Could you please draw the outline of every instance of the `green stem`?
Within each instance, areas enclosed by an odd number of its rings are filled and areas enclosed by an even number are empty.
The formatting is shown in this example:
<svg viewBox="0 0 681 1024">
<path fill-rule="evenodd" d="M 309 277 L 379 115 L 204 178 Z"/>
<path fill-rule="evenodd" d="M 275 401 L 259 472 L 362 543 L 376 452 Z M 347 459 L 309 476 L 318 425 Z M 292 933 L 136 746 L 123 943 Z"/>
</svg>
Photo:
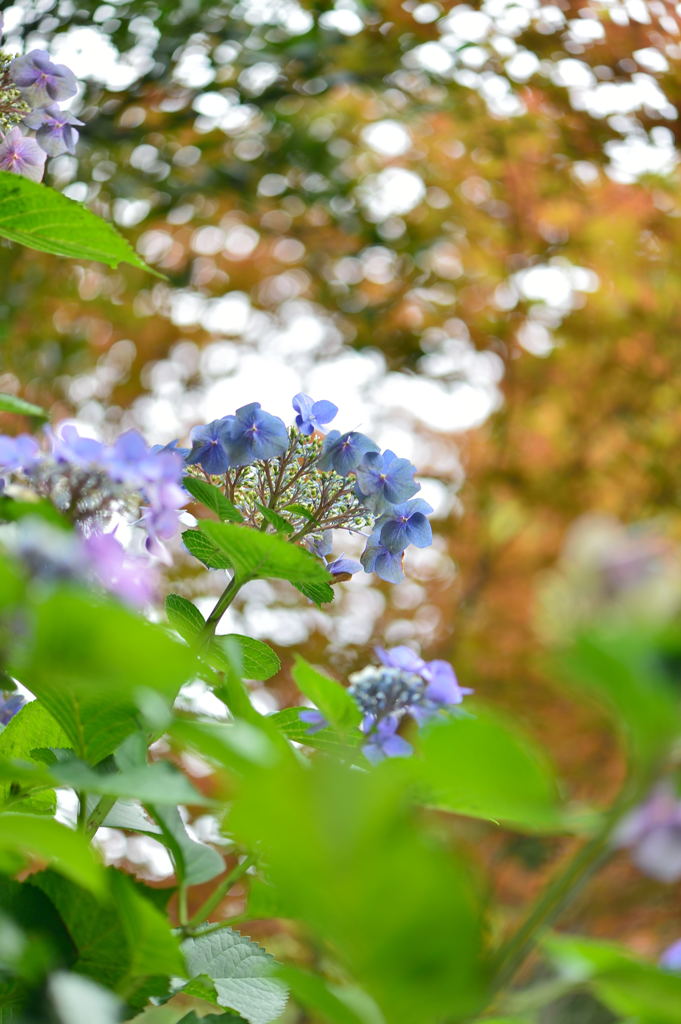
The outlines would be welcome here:
<svg viewBox="0 0 681 1024">
<path fill-rule="evenodd" d="M 187 924 L 187 928 L 191 929 L 196 927 L 209 917 L 212 912 L 216 909 L 229 891 L 243 876 L 256 860 L 252 855 L 248 855 L 226 875 L 192 917 Z"/>
<path fill-rule="evenodd" d="M 187 926 L 188 913 L 187 885 L 182 881 L 178 887 L 178 915 L 179 923 L 183 928 Z"/>
<path fill-rule="evenodd" d="M 84 827 L 85 834 L 89 839 L 93 838 L 109 812 L 116 802 L 116 798 L 109 796 L 102 796 L 88 817 Z"/>
<path fill-rule="evenodd" d="M 85 833 L 87 824 L 87 796 L 86 792 L 81 790 L 77 793 L 79 802 L 77 822 L 77 830 Z"/>
<path fill-rule="evenodd" d="M 202 631 L 201 636 L 204 641 L 210 640 L 214 635 L 218 624 L 223 615 L 234 599 L 241 588 L 248 580 L 244 579 L 238 580 L 236 574 L 231 579 L 222 593 L 208 617 Z"/>
<path fill-rule="evenodd" d="M 496 995 L 508 985 L 537 942 L 541 931 L 558 916 L 569 901 L 591 876 L 611 854 L 613 833 L 624 815 L 645 796 L 651 784 L 651 776 L 647 773 L 644 779 L 626 783 L 614 804 L 604 816 L 601 826 L 593 837 L 576 852 L 563 871 L 553 879 L 542 893 L 521 925 L 500 948 L 495 959 L 491 990 L 492 995 Z"/>
</svg>

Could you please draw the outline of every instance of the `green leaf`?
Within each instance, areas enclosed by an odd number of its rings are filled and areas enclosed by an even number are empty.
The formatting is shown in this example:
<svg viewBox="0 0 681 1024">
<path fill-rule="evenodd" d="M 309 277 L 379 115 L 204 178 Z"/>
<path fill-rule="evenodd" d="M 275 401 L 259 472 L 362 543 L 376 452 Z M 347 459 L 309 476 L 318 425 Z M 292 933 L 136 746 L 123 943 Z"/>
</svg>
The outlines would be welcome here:
<svg viewBox="0 0 681 1024">
<path fill-rule="evenodd" d="M 99 903 L 77 886 L 51 872 L 44 872 L 31 878 L 31 883 L 49 898 L 59 913 L 77 951 L 73 970 L 94 980 L 122 996 L 134 1007 L 143 1006 L 150 991 L 166 994 L 169 976 L 186 976 L 185 966 L 177 937 L 173 934 L 166 916 L 144 893 L 145 887 L 134 882 L 121 872 L 109 867 L 105 874 L 110 898 L 104 903 Z"/>
<path fill-rule="evenodd" d="M 304 583 L 302 584 L 295 584 L 296 588 L 306 597 L 319 607 L 334 600 L 335 594 L 333 587 L 328 583 L 318 583 L 308 584 Z"/>
<path fill-rule="evenodd" d="M 199 478 L 191 476 L 186 476 L 183 481 L 183 486 L 195 499 L 215 513 L 221 521 L 237 523 L 243 522 L 243 517 L 239 511 L 218 488 Z"/>
<path fill-rule="evenodd" d="M 147 811 L 160 827 L 162 833 L 161 840 L 167 848 L 172 857 L 178 879 L 188 886 L 208 882 L 225 871 L 224 858 L 213 848 L 190 838 L 176 806 L 164 807 L 147 805 Z"/>
<path fill-rule="evenodd" d="M 180 636 L 188 642 L 193 641 L 201 632 L 205 624 L 205 619 L 197 607 L 189 600 L 179 595 L 172 593 L 166 596 L 165 605 L 167 617 L 170 624 Z"/>
<path fill-rule="evenodd" d="M 559 670 L 568 675 L 572 682 L 603 704 L 613 715 L 633 759 L 645 766 L 658 763 L 665 749 L 681 731 L 678 700 L 664 667 L 664 645 L 670 644 L 670 654 L 678 657 L 681 640 L 678 635 L 667 637 L 641 629 L 625 629 L 606 626 L 583 633 L 567 651 L 561 652 Z"/>
<path fill-rule="evenodd" d="M 310 708 L 294 707 L 267 715 L 267 721 L 273 723 L 280 732 L 289 740 L 316 749 L 346 756 L 352 755 L 353 749 L 359 746 L 361 736 L 359 732 L 348 732 L 340 733 L 334 729 L 325 728 L 311 733 L 309 724 L 301 720 L 300 712 Z"/>
<path fill-rule="evenodd" d="M 64 588 L 55 591 L 34 606 L 31 642 L 13 673 L 41 700 L 48 711 L 60 724 L 79 757 L 88 762 L 97 763 L 109 754 L 129 735 L 139 728 L 138 696 L 145 690 L 153 690 L 167 704 L 171 703 L 183 682 L 192 675 L 196 658 L 189 648 L 173 638 L 160 626 L 150 623 L 113 601 L 97 601 L 90 596 Z"/>
<path fill-rule="evenodd" d="M 274 962 L 272 957 L 250 939 L 229 928 L 224 928 L 185 940 L 182 947 L 191 977 L 208 975 L 214 986 L 218 1005 L 238 1012 L 251 1024 L 267 1024 L 283 1012 L 287 998 L 286 990 L 282 983 L 271 977 Z"/>
<path fill-rule="evenodd" d="M 91 793 L 119 797 L 133 797 L 143 802 L 166 804 L 205 804 L 209 802 L 174 765 L 164 761 L 158 761 L 117 772 L 100 773 L 79 760 L 75 759 L 53 765 L 50 770 L 55 783 Z"/>
<path fill-rule="evenodd" d="M 97 260 L 113 268 L 122 262 L 154 273 L 134 251 L 128 242 L 108 223 L 78 203 L 51 188 L 6 171 L 0 171 L 0 236 L 40 251 L 81 260 Z"/>
<path fill-rule="evenodd" d="M 359 990 L 332 984 L 323 977 L 297 967 L 286 965 L 277 969 L 277 976 L 286 982 L 294 998 L 329 1024 L 385 1024 L 385 1019 L 378 1008 L 368 996 Z"/>
<path fill-rule="evenodd" d="M 116 1024 L 123 1019 L 123 1005 L 119 999 L 106 989 L 87 978 L 77 974 L 59 970 L 50 976 L 47 987 L 48 995 L 53 1012 L 60 1024 L 102 1024 Z"/>
<path fill-rule="evenodd" d="M 38 700 L 25 705 L 0 733 L 0 756 L 7 761 L 16 760 L 35 764 L 36 770 L 43 774 L 44 768 L 39 760 L 33 757 L 33 751 L 46 748 L 65 748 L 71 745 L 66 733 Z M 55 796 L 50 791 L 36 794 L 28 798 L 30 804 L 25 801 L 12 803 L 12 809 L 29 811 L 33 813 L 53 813 L 55 805 Z M 12 779 L 0 782 L 0 804 L 5 803 L 9 797 Z M 22 781 L 17 777 L 20 785 Z"/>
<path fill-rule="evenodd" d="M 48 413 L 41 407 L 27 401 L 16 396 L 4 393 L 0 393 L 0 412 L 4 412 L 26 416 L 40 421 L 44 421 L 48 419 Z"/>
<path fill-rule="evenodd" d="M 83 835 L 52 819 L 39 816 L 14 812 L 3 812 L 0 816 L 0 849 L 4 851 L 15 851 L 42 859 L 53 865 L 55 870 L 99 895 L 104 892 L 104 878 L 102 869 L 92 849 Z"/>
<path fill-rule="evenodd" d="M 330 724 L 342 730 L 358 727 L 361 721 L 362 715 L 357 705 L 348 692 L 340 683 L 324 675 L 298 655 L 292 673 L 298 687 L 319 709 Z"/>
<path fill-rule="evenodd" d="M 316 519 L 313 513 L 305 506 L 297 503 L 293 503 L 284 507 L 284 511 L 288 511 L 305 518 L 308 522 L 315 523 Z"/>
<path fill-rule="evenodd" d="M 422 732 L 419 748 L 421 755 L 405 764 L 405 771 L 426 785 L 436 806 L 462 814 L 494 821 L 501 821 L 532 830 L 562 827 L 557 785 L 553 771 L 544 753 L 513 725 L 488 709 L 476 705 L 470 715 L 435 721 Z"/>
<path fill-rule="evenodd" d="M 183 542 L 188 551 L 208 568 L 221 569 L 232 569 L 232 564 L 229 558 L 203 533 L 196 530 L 187 530 L 182 533 Z"/>
<path fill-rule="evenodd" d="M 241 676 L 247 679 L 266 681 L 280 671 L 281 663 L 278 656 L 269 645 L 261 641 L 245 636 L 237 634 L 229 634 L 216 637 L 214 643 L 224 658 L 228 660 L 232 668 Z"/>
<path fill-rule="evenodd" d="M 294 532 L 294 526 L 273 510 L 259 503 L 257 507 L 266 522 L 273 526 L 277 532 L 287 536 Z"/>
<path fill-rule="evenodd" d="M 633 1021 L 640 1021 L 644 1024 L 678 1024 L 681 1001 L 681 975 L 677 972 L 668 971 L 637 958 L 622 947 L 612 943 L 553 934 L 545 940 L 545 946 L 555 962 L 567 978 L 583 984 L 588 981 L 598 998 L 615 1013 Z"/>
<path fill-rule="evenodd" d="M 238 1014 L 227 1012 L 216 1014 L 208 1014 L 200 1017 L 193 1011 L 182 1018 L 176 1024 L 220 1024 L 220 1022 L 226 1022 L 231 1021 L 235 1024 L 247 1024 L 246 1020 Z M 149 1024 L 153 1024 L 150 1020 Z"/>
<path fill-rule="evenodd" d="M 331 578 L 327 570 L 310 552 L 299 546 L 283 540 L 279 537 L 242 526 L 204 521 L 198 525 L 201 533 L 227 557 L 239 577 L 243 580 L 259 578 L 280 578 L 296 584 L 325 583 Z"/>
</svg>

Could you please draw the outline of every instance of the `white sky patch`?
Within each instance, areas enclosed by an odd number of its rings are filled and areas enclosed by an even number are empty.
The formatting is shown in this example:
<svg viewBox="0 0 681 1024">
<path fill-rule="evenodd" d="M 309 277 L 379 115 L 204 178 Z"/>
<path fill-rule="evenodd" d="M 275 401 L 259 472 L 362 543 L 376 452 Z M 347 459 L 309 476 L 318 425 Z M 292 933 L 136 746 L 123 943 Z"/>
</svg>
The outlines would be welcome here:
<svg viewBox="0 0 681 1024">
<path fill-rule="evenodd" d="M 386 156 L 399 156 L 407 152 L 411 145 L 411 138 L 407 129 L 397 121 L 389 119 L 385 119 L 366 126 L 361 132 L 361 136 L 364 142 L 377 152 Z"/>
<path fill-rule="evenodd" d="M 390 167 L 365 179 L 357 189 L 360 201 L 365 208 L 368 217 L 377 223 L 393 216 L 408 213 L 424 199 L 426 191 L 422 178 L 414 172 L 402 168 Z"/>
<path fill-rule="evenodd" d="M 89 77 L 101 82 L 114 91 L 122 91 L 130 87 L 151 64 L 150 58 L 139 53 L 122 57 L 110 41 L 97 30 L 90 27 L 81 27 L 71 29 L 60 35 L 55 36 L 50 45 L 50 55 L 55 62 L 66 64 L 78 78 Z"/>
</svg>

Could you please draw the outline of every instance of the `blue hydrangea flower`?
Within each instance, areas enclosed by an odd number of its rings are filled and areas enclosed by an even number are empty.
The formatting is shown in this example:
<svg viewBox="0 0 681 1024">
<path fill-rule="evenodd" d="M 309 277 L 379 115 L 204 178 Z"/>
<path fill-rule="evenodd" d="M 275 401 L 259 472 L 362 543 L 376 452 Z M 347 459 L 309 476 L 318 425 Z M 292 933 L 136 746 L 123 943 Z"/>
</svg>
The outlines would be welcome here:
<svg viewBox="0 0 681 1024">
<path fill-rule="evenodd" d="M 317 431 L 325 433 L 325 426 L 338 414 L 338 406 L 326 400 L 315 401 L 309 396 L 303 393 L 298 393 L 292 400 L 293 407 L 296 412 L 295 424 L 300 432 L 306 435 L 310 435 Z"/>
<path fill-rule="evenodd" d="M 37 182 L 42 181 L 46 159 L 46 153 L 34 139 L 24 136 L 18 127 L 13 127 L 0 141 L 0 170 L 11 172 Z"/>
<path fill-rule="evenodd" d="M 129 430 L 119 436 L 106 455 L 106 466 L 113 479 L 128 482 L 137 485 L 143 478 L 143 467 L 146 460 L 153 457 L 143 437 L 136 430 Z"/>
<path fill-rule="evenodd" d="M 394 506 L 391 510 L 380 517 L 376 524 L 376 528 L 379 533 L 380 542 L 389 550 L 397 553 L 402 551 L 410 544 L 420 548 L 428 547 L 432 542 L 432 528 L 426 516 L 433 511 L 430 505 L 421 499 L 414 499 Z"/>
<path fill-rule="evenodd" d="M 150 451 L 155 454 L 165 453 L 167 452 L 179 455 L 184 461 L 190 453 L 190 449 L 179 446 L 179 439 L 174 439 L 174 440 L 165 445 L 158 444 L 151 446 Z"/>
<path fill-rule="evenodd" d="M 19 435 L 15 437 L 0 434 L 0 470 L 9 471 L 24 469 L 30 465 L 40 454 L 39 446 L 35 440 L 28 435 Z"/>
<path fill-rule="evenodd" d="M 391 451 L 387 450 L 382 454 L 376 451 L 366 453 L 356 470 L 357 490 L 365 505 L 377 514 L 386 511 L 393 505 L 407 501 L 421 486 L 414 481 L 415 468 L 408 460 L 399 458 Z"/>
<path fill-rule="evenodd" d="M 329 432 L 324 442 L 318 465 L 323 470 L 333 470 L 344 477 L 355 470 L 367 453 L 378 452 L 378 446 L 370 439 L 361 433 L 352 431 L 341 435 L 339 431 L 334 430 Z"/>
<path fill-rule="evenodd" d="M 299 712 L 300 720 L 308 724 L 307 732 L 311 735 L 329 726 L 329 723 L 323 714 L 318 709 L 304 709 Z"/>
<path fill-rule="evenodd" d="M 23 97 L 35 107 L 46 107 L 56 101 L 62 101 L 74 96 L 77 91 L 77 81 L 72 71 L 66 66 L 52 63 L 47 52 L 40 50 L 32 50 L 27 55 L 16 58 L 10 66 L 10 75 L 15 85 L 21 90 Z"/>
<path fill-rule="evenodd" d="M 248 465 L 258 460 L 264 460 L 283 455 L 289 447 L 289 436 L 286 427 L 281 419 L 262 410 L 258 401 L 239 408 L 234 416 L 226 417 L 225 437 L 224 441 L 230 464 L 234 466 Z"/>
<path fill-rule="evenodd" d="M 374 764 L 379 762 L 389 757 L 406 757 L 412 754 L 413 748 L 404 738 L 396 733 L 400 722 L 396 717 L 390 716 L 381 720 L 370 734 L 368 740 L 362 747 L 363 752 L 369 761 Z"/>
<path fill-rule="evenodd" d="M 190 465 L 199 464 L 204 471 L 211 475 L 220 475 L 226 472 L 232 464 L 227 451 L 228 421 L 234 417 L 226 417 L 194 428 L 191 435 L 192 447 L 186 458 L 186 463 Z"/>
<path fill-rule="evenodd" d="M 309 543 L 310 550 L 324 561 L 329 572 L 333 575 L 351 575 L 362 570 L 360 563 L 341 554 L 329 562 L 329 557 L 332 552 L 332 530 L 327 530 L 319 537 L 310 538 Z"/>
<path fill-rule="evenodd" d="M 6 726 L 17 713 L 19 712 L 26 702 L 24 698 L 19 693 L 12 693 L 8 698 L 0 697 L 0 724 Z"/>
<path fill-rule="evenodd" d="M 366 573 L 374 572 L 379 578 L 392 583 L 399 583 L 403 581 L 404 577 L 402 566 L 403 556 L 402 552 L 394 552 L 389 550 L 380 540 L 377 534 L 373 534 L 368 540 L 365 549 L 360 558 L 362 566 Z"/>
<path fill-rule="evenodd" d="M 341 576 L 352 575 L 362 570 L 362 565 L 357 561 L 341 554 L 340 556 L 327 563 L 327 568 L 330 573 L 335 576 Z"/>
<path fill-rule="evenodd" d="M 36 131 L 36 138 L 39 145 L 47 155 L 53 157 L 67 153 L 74 154 L 79 135 L 77 128 L 84 123 L 67 111 L 63 111 L 57 106 L 53 104 L 45 108 L 40 108 L 33 111 L 26 116 L 23 123 L 28 127 Z"/>
<path fill-rule="evenodd" d="M 91 463 L 102 463 L 105 458 L 105 446 L 97 440 L 81 435 L 73 424 L 65 423 L 58 428 L 56 432 L 48 431 L 53 454 L 58 461 L 80 465 Z"/>
<path fill-rule="evenodd" d="M 383 665 L 387 667 L 397 668 L 417 675 L 421 674 L 426 665 L 425 661 L 410 648 L 405 645 L 399 645 L 390 649 L 385 649 L 379 646 L 374 649 L 377 656 Z"/>
</svg>

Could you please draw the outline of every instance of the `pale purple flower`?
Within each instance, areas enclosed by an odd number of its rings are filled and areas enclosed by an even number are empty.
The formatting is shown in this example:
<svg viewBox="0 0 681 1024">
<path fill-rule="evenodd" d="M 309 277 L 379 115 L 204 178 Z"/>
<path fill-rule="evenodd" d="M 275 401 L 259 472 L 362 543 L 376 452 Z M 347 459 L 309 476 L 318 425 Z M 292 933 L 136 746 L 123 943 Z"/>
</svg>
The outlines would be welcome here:
<svg viewBox="0 0 681 1024">
<path fill-rule="evenodd" d="M 296 412 L 295 424 L 300 432 L 306 435 L 310 435 L 317 431 L 325 433 L 325 426 L 338 414 L 338 406 L 326 400 L 315 401 L 309 396 L 303 393 L 298 393 L 292 400 L 293 407 Z"/>
<path fill-rule="evenodd" d="M 126 602 L 135 606 L 144 606 L 154 598 L 158 582 L 155 568 L 145 559 L 128 555 L 123 547 L 112 534 L 93 534 L 83 540 L 83 547 L 94 575 L 103 587 Z"/>
<path fill-rule="evenodd" d="M 307 731 L 311 735 L 329 726 L 329 723 L 323 714 L 318 709 L 304 709 L 299 712 L 299 719 L 309 725 Z"/>
<path fill-rule="evenodd" d="M 36 107 L 46 107 L 53 103 L 65 100 L 73 96 L 77 91 L 77 81 L 72 71 L 64 65 L 53 64 L 46 51 L 33 50 L 26 55 L 15 59 L 10 66 L 10 74 L 14 83 L 21 91 L 24 98 Z"/>
<path fill-rule="evenodd" d="M 659 960 L 659 965 L 668 970 L 677 972 L 681 972 L 681 938 L 667 948 L 662 954 Z"/>
<path fill-rule="evenodd" d="M 105 456 L 105 446 L 97 440 L 83 436 L 73 424 L 63 423 L 54 432 L 48 428 L 47 432 L 51 445 L 52 453 L 58 461 L 71 463 L 75 465 L 83 465 L 95 463 L 103 464 Z"/>
<path fill-rule="evenodd" d="M 21 709 L 26 703 L 24 697 L 17 693 L 13 693 L 8 697 L 0 696 L 0 725 L 6 726 L 11 720 Z"/>
<path fill-rule="evenodd" d="M 39 457 L 40 450 L 36 441 L 28 435 L 19 435 L 15 437 L 0 434 L 0 471 L 9 472 L 24 469 Z"/>
<path fill-rule="evenodd" d="M 0 141 L 0 170 L 9 171 L 39 183 L 42 179 L 47 155 L 34 139 L 24 136 L 18 127 L 13 127 Z"/>
<path fill-rule="evenodd" d="M 333 576 L 352 575 L 362 570 L 362 565 L 357 561 L 347 557 L 341 553 L 338 557 L 327 563 L 326 567 Z"/>
<path fill-rule="evenodd" d="M 356 469 L 357 492 L 366 506 L 377 514 L 386 511 L 394 505 L 404 502 L 420 489 L 420 485 L 414 481 L 415 468 L 408 460 L 399 458 L 390 449 L 381 454 L 377 452 L 367 452 Z"/>
<path fill-rule="evenodd" d="M 267 460 L 284 454 L 289 447 L 289 436 L 286 427 L 281 419 L 261 409 L 260 403 L 254 402 L 237 409 L 234 416 L 226 417 L 226 425 L 224 443 L 231 466 L 245 466 L 259 460 Z"/>
<path fill-rule="evenodd" d="M 662 882 L 671 883 L 681 878 L 681 802 L 670 784 L 662 783 L 655 788 L 648 799 L 625 818 L 615 834 L 615 845 L 622 847 L 629 847 L 632 859 L 642 872 Z"/>
<path fill-rule="evenodd" d="M 425 661 L 410 648 L 405 645 L 399 645 L 393 648 L 385 649 L 379 646 L 375 647 L 375 652 L 382 664 L 388 667 L 397 668 L 419 675 L 421 675 L 426 663 Z"/>
<path fill-rule="evenodd" d="M 318 464 L 322 470 L 333 470 L 344 477 L 356 469 L 364 456 L 369 452 L 378 452 L 378 447 L 371 439 L 360 433 L 352 431 L 342 435 L 334 429 L 325 438 Z"/>
<path fill-rule="evenodd" d="M 436 659 L 425 663 L 421 673 L 427 684 L 425 693 L 427 698 L 435 704 L 443 706 L 450 706 L 460 704 L 465 696 L 473 692 L 471 689 L 460 686 L 453 668 L 449 663 L 443 660 Z"/>
<path fill-rule="evenodd" d="M 396 733 L 400 722 L 396 717 L 390 716 L 380 720 L 362 748 L 365 755 L 370 762 L 375 764 L 389 757 L 408 757 L 413 751 L 412 745 Z"/>
<path fill-rule="evenodd" d="M 78 119 L 68 111 L 63 111 L 54 104 L 44 108 L 35 109 L 24 118 L 24 124 L 36 132 L 37 142 L 47 155 L 53 157 L 67 153 L 74 154 L 79 135 L 76 126 L 82 126 L 83 122 Z"/>
</svg>

